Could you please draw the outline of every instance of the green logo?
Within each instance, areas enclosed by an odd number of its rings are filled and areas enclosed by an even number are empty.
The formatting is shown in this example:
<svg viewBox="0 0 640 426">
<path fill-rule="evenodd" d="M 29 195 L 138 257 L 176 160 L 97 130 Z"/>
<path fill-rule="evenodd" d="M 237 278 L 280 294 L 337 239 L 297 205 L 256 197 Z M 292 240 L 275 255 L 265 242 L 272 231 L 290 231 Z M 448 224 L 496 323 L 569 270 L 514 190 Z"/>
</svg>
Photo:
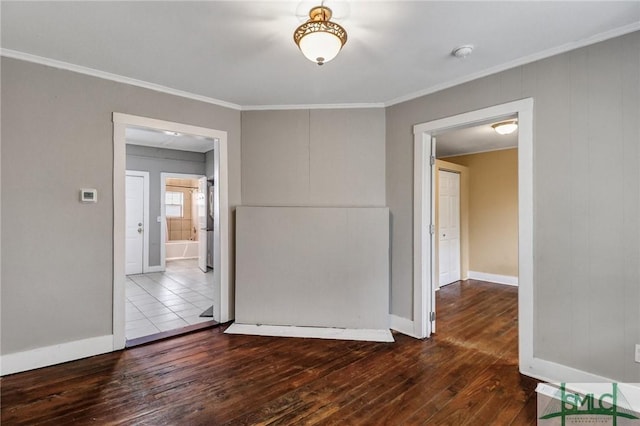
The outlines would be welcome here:
<svg viewBox="0 0 640 426">
<path fill-rule="evenodd" d="M 606 416 L 610 417 L 613 425 L 617 425 L 618 418 L 634 420 L 639 419 L 636 412 L 632 411 L 628 402 L 622 393 L 619 391 L 617 383 L 612 383 L 612 391 L 599 394 L 574 392 L 566 388 L 566 383 L 561 383 L 559 388 L 549 403 L 539 419 L 544 420 L 559 418 L 562 426 L 566 425 L 566 419 L 575 416 L 583 416 L 582 418 L 597 416 Z"/>
</svg>

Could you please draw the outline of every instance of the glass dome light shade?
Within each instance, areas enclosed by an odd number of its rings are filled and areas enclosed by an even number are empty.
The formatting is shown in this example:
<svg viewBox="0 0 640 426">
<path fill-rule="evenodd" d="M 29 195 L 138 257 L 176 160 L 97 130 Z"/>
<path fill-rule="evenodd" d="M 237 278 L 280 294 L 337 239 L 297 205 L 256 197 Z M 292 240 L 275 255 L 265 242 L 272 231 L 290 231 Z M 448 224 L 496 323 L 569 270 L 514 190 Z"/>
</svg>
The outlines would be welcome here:
<svg viewBox="0 0 640 426">
<path fill-rule="evenodd" d="M 506 121 L 508 122 L 497 123 L 491 126 L 493 127 L 493 128 L 497 133 L 501 135 L 505 135 L 510 134 L 516 131 L 518 127 L 518 125 L 516 121 Z"/>
<path fill-rule="evenodd" d="M 342 48 L 342 42 L 337 36 L 331 33 L 320 31 L 307 34 L 300 40 L 299 47 L 306 58 L 321 65 L 334 59 Z"/>
<path fill-rule="evenodd" d="M 347 34 L 344 28 L 338 24 L 330 21 L 332 14 L 331 9 L 323 6 L 318 6 L 311 9 L 309 13 L 310 19 L 295 30 L 293 36 L 294 41 L 298 46 L 302 52 L 308 59 L 321 65 L 335 58 L 347 40 Z"/>
</svg>

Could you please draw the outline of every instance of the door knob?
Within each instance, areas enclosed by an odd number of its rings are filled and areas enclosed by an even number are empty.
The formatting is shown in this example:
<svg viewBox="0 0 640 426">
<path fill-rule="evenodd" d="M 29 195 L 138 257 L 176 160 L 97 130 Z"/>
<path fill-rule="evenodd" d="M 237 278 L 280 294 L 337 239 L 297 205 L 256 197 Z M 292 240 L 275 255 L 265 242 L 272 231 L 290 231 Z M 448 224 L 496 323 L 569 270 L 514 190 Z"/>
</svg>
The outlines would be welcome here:
<svg viewBox="0 0 640 426">
<path fill-rule="evenodd" d="M 139 227 L 137 231 L 139 231 L 137 232 L 141 234 L 143 231 L 144 230 L 140 227 L 140 229 Z"/>
<path fill-rule="evenodd" d="M 142 227 L 143 224 L 140 222 L 138 224 L 139 227 Z"/>
</svg>

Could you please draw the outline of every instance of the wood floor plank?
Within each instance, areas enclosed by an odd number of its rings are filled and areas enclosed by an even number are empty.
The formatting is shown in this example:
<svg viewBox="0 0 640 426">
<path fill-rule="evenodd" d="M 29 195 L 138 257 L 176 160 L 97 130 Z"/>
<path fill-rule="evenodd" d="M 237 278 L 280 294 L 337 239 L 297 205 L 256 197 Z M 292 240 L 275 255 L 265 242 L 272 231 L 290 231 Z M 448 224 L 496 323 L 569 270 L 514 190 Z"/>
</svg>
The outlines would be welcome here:
<svg viewBox="0 0 640 426">
<path fill-rule="evenodd" d="M 203 330 L 138 347 L 46 368 L 7 376 L 0 379 L 0 419 L 3 425 L 75 425 L 92 424 L 125 425 L 331 425 L 410 425 L 415 424 L 524 425 L 535 424 L 536 381 L 519 374 L 517 362 L 517 288 L 469 280 L 444 287 L 437 292 L 438 332 L 426 341 L 395 333 L 396 343 L 385 343 L 231 335 L 222 334 L 223 328 Z"/>
<path fill-rule="evenodd" d="M 407 419 L 428 403 L 437 392 L 451 385 L 455 378 L 463 374 L 466 369 L 456 369 L 460 365 L 466 365 L 476 355 L 466 351 L 456 351 L 441 344 L 441 349 L 448 354 L 445 360 L 440 361 L 431 359 L 421 366 L 418 372 L 410 378 L 414 382 L 406 389 L 397 391 L 392 400 L 385 404 L 381 404 L 376 407 L 369 407 L 371 415 L 383 424 L 407 424 Z M 438 365 L 438 368 L 424 368 L 425 365 Z"/>
</svg>

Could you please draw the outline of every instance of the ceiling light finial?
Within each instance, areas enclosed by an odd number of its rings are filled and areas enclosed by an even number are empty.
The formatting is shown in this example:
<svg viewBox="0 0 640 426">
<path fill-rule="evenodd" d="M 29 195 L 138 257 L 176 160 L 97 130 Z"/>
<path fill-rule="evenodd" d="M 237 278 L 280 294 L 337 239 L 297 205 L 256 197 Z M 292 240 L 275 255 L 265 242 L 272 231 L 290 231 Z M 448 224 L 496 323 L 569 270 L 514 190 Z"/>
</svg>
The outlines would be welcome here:
<svg viewBox="0 0 640 426">
<path fill-rule="evenodd" d="M 309 13 L 310 19 L 296 29 L 293 35 L 294 41 L 298 46 L 302 52 L 308 59 L 321 65 L 335 58 L 347 40 L 347 34 L 345 29 L 339 25 L 330 21 L 332 14 L 331 9 L 321 5 L 311 9 Z"/>
<path fill-rule="evenodd" d="M 516 131 L 518 127 L 517 120 L 513 119 L 493 124 L 491 127 L 500 135 L 505 135 L 510 134 Z"/>
</svg>

